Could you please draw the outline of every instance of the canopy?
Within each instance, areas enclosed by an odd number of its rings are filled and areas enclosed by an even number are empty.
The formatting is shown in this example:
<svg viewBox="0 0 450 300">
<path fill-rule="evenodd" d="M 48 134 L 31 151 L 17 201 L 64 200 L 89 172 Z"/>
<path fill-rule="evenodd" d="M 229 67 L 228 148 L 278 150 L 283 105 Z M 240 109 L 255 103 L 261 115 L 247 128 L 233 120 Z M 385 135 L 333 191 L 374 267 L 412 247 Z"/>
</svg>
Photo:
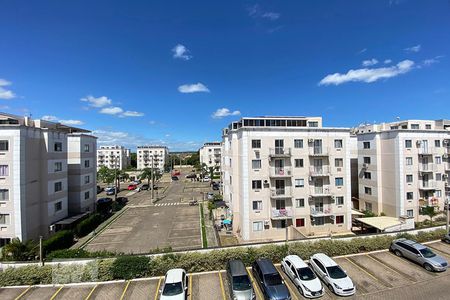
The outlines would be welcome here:
<svg viewBox="0 0 450 300">
<path fill-rule="evenodd" d="M 229 219 L 225 219 L 224 221 L 223 219 L 223 224 L 225 225 L 230 224 L 233 222 Z"/>
<path fill-rule="evenodd" d="M 379 217 L 375 217 L 361 218 L 356 218 L 356 220 L 366 225 L 373 227 L 382 231 L 383 231 L 391 227 L 401 225 L 402 223 L 398 218 L 383 216 Z"/>
<path fill-rule="evenodd" d="M 360 215 L 361 216 L 365 214 L 361 212 L 354 209 L 351 210 L 351 215 Z"/>
</svg>

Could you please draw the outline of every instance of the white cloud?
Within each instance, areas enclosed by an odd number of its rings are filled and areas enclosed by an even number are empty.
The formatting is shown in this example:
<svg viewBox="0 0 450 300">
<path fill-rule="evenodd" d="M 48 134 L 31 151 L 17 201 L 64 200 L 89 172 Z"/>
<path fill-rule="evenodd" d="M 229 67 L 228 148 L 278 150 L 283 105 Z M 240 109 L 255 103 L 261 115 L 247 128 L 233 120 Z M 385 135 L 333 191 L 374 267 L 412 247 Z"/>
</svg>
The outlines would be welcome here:
<svg viewBox="0 0 450 300">
<path fill-rule="evenodd" d="M 433 57 L 435 58 L 427 59 L 423 60 L 422 65 L 425 66 L 429 66 L 436 63 L 439 63 L 441 58 L 445 57 L 441 55 L 437 56 Z"/>
<path fill-rule="evenodd" d="M 240 111 L 236 110 L 237 111 L 231 111 L 227 108 L 219 108 L 212 114 L 212 118 L 218 119 L 229 116 L 236 116 L 241 114 Z"/>
<path fill-rule="evenodd" d="M 176 58 L 186 60 L 190 60 L 192 57 L 193 56 L 189 54 L 190 52 L 185 46 L 181 44 L 177 44 L 172 50 L 173 54 L 173 58 Z"/>
<path fill-rule="evenodd" d="M 83 125 L 84 123 L 83 121 L 77 120 L 71 120 L 73 119 L 65 120 L 59 119 L 58 117 L 51 115 L 45 115 L 41 117 L 41 119 L 46 121 L 57 122 L 67 125 Z"/>
<path fill-rule="evenodd" d="M 58 118 L 56 116 L 48 115 L 43 115 L 45 116 L 41 117 L 41 119 L 46 121 L 50 121 L 55 122 L 53 121 L 58 121 Z"/>
<path fill-rule="evenodd" d="M 205 92 L 210 92 L 210 91 L 206 86 L 201 83 L 197 83 L 195 84 L 185 84 L 178 87 L 178 91 L 182 93 L 188 93 Z"/>
<path fill-rule="evenodd" d="M 123 113 L 123 109 L 119 107 L 115 106 L 117 107 L 106 107 L 101 109 L 100 112 L 100 113 L 104 114 L 115 115 Z"/>
<path fill-rule="evenodd" d="M 361 54 L 367 51 L 369 49 L 366 48 L 365 48 L 361 49 L 361 50 L 357 52 L 357 54 Z"/>
<path fill-rule="evenodd" d="M 350 82 L 364 82 L 369 83 L 374 82 L 380 79 L 385 79 L 397 76 L 408 72 L 412 70 L 414 65 L 414 62 L 410 60 L 406 60 L 399 62 L 396 66 L 377 68 L 366 68 L 353 70 L 353 69 L 344 74 L 338 73 L 331 74 L 324 77 L 319 83 L 319 85 L 339 85 L 343 83 Z"/>
<path fill-rule="evenodd" d="M 261 8 L 258 4 L 256 4 L 247 8 L 248 14 L 250 17 L 257 18 L 261 18 L 266 19 L 272 21 L 274 21 L 280 18 L 281 14 L 276 12 L 264 11 Z"/>
<path fill-rule="evenodd" d="M 264 18 L 268 19 L 273 21 L 278 19 L 281 15 L 280 13 L 270 12 L 266 12 L 262 14 L 261 17 Z"/>
<path fill-rule="evenodd" d="M 120 116 L 127 117 L 139 117 L 144 116 L 144 113 L 135 111 L 126 111 Z"/>
<path fill-rule="evenodd" d="M 384 64 L 388 64 L 392 63 L 392 60 L 390 59 L 386 59 L 385 61 L 384 59 Z"/>
<path fill-rule="evenodd" d="M 107 105 L 111 105 L 112 102 L 113 101 L 105 96 L 102 96 L 97 98 L 93 97 L 95 96 L 89 95 L 85 97 L 80 99 L 81 101 L 90 103 L 89 104 L 89 106 L 97 108 L 103 107 Z"/>
<path fill-rule="evenodd" d="M 11 85 L 11 82 L 8 81 L 0 78 L 0 99 L 8 100 L 12 99 L 16 97 L 16 94 L 10 90 L 4 88 Z"/>
<path fill-rule="evenodd" d="M 372 66 L 377 64 L 378 62 L 378 60 L 374 58 L 373 58 L 369 60 L 364 60 L 362 63 L 362 65 L 366 67 L 368 66 Z"/>
<path fill-rule="evenodd" d="M 410 47 L 403 49 L 407 52 L 419 52 L 421 50 L 421 46 L 419 43 L 418 45 Z"/>
</svg>

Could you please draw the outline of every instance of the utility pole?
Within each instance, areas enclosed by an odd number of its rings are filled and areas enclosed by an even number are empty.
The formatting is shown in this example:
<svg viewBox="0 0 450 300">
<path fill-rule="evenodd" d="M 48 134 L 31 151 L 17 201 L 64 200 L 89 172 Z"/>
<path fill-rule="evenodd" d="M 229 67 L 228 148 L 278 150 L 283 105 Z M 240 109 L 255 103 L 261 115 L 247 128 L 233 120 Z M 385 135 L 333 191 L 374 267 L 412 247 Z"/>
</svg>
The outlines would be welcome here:
<svg viewBox="0 0 450 300">
<path fill-rule="evenodd" d="M 154 176 L 155 178 L 154 173 L 154 157 L 156 157 L 152 155 L 151 164 L 151 180 L 152 184 L 151 191 L 151 196 L 153 202 L 154 196 Z"/>
<path fill-rule="evenodd" d="M 43 238 L 41 235 L 39 238 L 39 255 L 40 265 L 43 266 L 44 266 L 43 253 Z"/>
<path fill-rule="evenodd" d="M 447 208 L 446 213 L 446 233 L 449 233 L 449 225 L 450 219 L 449 221 L 450 212 L 449 214 L 450 206 L 450 191 L 449 191 L 447 196 L 446 207 Z"/>
<path fill-rule="evenodd" d="M 114 182 L 115 180 L 114 198 L 115 203 L 117 200 L 117 188 L 118 190 L 117 181 L 117 159 L 115 155 L 114 157 L 114 163 L 115 177 Z"/>
</svg>

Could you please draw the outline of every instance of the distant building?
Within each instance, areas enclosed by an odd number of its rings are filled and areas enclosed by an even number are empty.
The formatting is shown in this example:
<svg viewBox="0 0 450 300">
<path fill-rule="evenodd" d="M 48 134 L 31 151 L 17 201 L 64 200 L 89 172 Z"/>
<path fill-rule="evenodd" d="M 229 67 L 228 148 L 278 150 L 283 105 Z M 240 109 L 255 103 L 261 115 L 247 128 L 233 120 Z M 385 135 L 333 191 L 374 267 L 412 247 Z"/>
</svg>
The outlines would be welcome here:
<svg viewBox="0 0 450 300">
<path fill-rule="evenodd" d="M 101 147 L 97 151 L 97 171 L 100 167 L 105 166 L 110 169 L 116 168 L 120 170 L 126 169 L 130 166 L 131 162 L 131 158 L 130 149 L 126 149 L 124 146 L 114 145 L 99 146 Z"/>
<path fill-rule="evenodd" d="M 206 142 L 199 150 L 199 157 L 200 163 L 201 165 L 206 164 L 207 167 L 217 167 L 216 174 L 220 174 L 221 170 L 221 161 L 222 143 L 220 142 Z"/>
<path fill-rule="evenodd" d="M 56 230 L 54 224 L 74 214 L 87 211 L 93 211 L 95 198 L 94 189 L 96 174 L 95 168 L 87 168 L 81 171 L 81 159 L 90 160 L 89 166 L 95 165 L 96 138 L 89 135 L 89 131 L 57 123 L 0 113 L 0 247 L 16 237 L 21 240 L 36 239 L 41 235 L 45 237 Z M 90 173 L 89 183 L 85 183 L 80 177 Z M 83 199 L 83 191 L 90 191 L 88 199 Z M 85 152 L 87 144 L 90 150 Z M 73 188 L 69 185 L 74 182 Z"/>
<path fill-rule="evenodd" d="M 147 168 L 159 168 L 161 173 L 164 172 L 164 167 L 169 154 L 168 148 L 165 146 L 161 146 L 153 145 L 155 146 L 148 145 L 146 146 L 137 146 L 137 169 L 140 170 Z"/>
</svg>

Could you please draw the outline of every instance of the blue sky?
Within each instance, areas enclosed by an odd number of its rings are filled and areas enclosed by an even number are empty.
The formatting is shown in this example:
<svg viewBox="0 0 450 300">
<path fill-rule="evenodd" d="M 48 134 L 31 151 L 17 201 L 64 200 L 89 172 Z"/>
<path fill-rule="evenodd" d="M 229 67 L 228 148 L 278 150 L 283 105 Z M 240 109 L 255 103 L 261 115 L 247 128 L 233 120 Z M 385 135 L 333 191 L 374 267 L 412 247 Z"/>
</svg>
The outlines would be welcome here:
<svg viewBox="0 0 450 300">
<path fill-rule="evenodd" d="M 277 115 L 322 115 L 326 126 L 354 126 L 363 122 L 378 122 L 412 118 L 450 118 L 450 1 L 375 0 L 371 1 L 201 1 L 10 1 L 0 0 L 0 111 L 60 121 L 92 130 L 98 135 L 100 143 L 121 143 L 132 147 L 144 143 L 164 143 L 174 150 L 196 150 L 205 141 L 220 140 L 221 129 L 242 116 Z"/>
</svg>

